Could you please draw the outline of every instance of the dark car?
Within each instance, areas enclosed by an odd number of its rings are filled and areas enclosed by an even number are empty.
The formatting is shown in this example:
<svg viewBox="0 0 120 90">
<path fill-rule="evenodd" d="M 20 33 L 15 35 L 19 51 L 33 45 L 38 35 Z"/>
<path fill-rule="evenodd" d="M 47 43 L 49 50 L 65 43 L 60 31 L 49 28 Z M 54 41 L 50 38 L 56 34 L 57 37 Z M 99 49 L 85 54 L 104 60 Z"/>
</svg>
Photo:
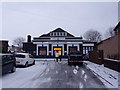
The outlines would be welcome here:
<svg viewBox="0 0 120 90">
<path fill-rule="evenodd" d="M 13 72 L 12 73 L 16 71 L 16 60 L 14 56 L 15 55 L 9 54 L 0 54 L 0 67 L 2 67 L 2 74 L 9 72 Z"/>
<path fill-rule="evenodd" d="M 81 65 L 83 64 L 83 55 L 78 51 L 76 52 L 72 52 L 68 54 L 68 65 L 74 64 Z"/>
</svg>

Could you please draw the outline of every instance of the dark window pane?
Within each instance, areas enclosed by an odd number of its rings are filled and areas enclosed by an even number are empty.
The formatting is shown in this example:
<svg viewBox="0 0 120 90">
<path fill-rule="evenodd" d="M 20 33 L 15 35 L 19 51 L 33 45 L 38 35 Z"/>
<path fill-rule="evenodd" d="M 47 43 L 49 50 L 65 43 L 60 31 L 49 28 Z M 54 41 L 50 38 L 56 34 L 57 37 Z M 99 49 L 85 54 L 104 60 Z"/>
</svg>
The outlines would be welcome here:
<svg viewBox="0 0 120 90">
<path fill-rule="evenodd" d="M 25 58 L 25 55 L 17 54 L 16 53 L 15 57 L 20 58 Z"/>
<path fill-rule="evenodd" d="M 64 51 L 67 51 L 67 44 L 64 44 Z"/>
<path fill-rule="evenodd" d="M 53 50 L 52 49 L 52 44 L 49 44 L 49 51 Z"/>
</svg>

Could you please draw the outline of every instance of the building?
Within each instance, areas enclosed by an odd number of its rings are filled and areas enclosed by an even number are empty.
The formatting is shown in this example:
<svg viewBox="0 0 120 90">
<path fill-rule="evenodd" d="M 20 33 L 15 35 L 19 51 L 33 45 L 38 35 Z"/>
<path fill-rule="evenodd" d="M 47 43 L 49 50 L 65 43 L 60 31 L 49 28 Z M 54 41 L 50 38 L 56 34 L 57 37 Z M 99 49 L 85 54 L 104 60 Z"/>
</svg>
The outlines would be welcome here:
<svg viewBox="0 0 120 90">
<path fill-rule="evenodd" d="M 27 42 L 24 42 L 23 45 L 23 51 L 24 51 L 31 54 L 35 56 L 36 54 L 36 44 L 33 44 L 33 42 L 31 42 L 31 37 L 32 36 L 28 35 L 27 40 Z"/>
<path fill-rule="evenodd" d="M 89 52 L 88 51 L 96 49 L 94 48 L 95 42 L 89 42 L 82 39 L 82 37 L 75 37 L 75 36 L 60 28 L 58 28 L 46 34 L 44 34 L 38 37 L 34 37 L 32 41 L 31 38 L 31 36 L 28 36 L 28 42 L 23 43 L 23 49 L 27 52 L 29 52 L 31 50 L 32 55 L 34 52 L 34 55 L 44 57 L 49 56 L 47 57 L 54 56 L 55 56 L 55 52 L 56 50 L 59 54 L 59 55 L 63 56 L 67 56 L 70 52 L 76 51 L 80 51 L 81 54 L 85 54 Z M 34 48 L 33 49 L 33 50 L 30 49 Z"/>
<path fill-rule="evenodd" d="M 98 50 L 103 50 L 104 54 L 104 58 L 108 58 L 113 59 L 120 60 L 120 21 L 114 29 L 115 33 L 115 36 L 109 38 L 100 42 L 99 44 L 98 42 Z"/>
<path fill-rule="evenodd" d="M 22 52 L 22 50 L 19 46 L 15 45 L 12 45 L 8 47 L 9 54 L 10 53 L 14 53 L 12 54 Z"/>
<path fill-rule="evenodd" d="M 8 46 L 8 41 L 6 40 L 0 40 L 0 53 L 7 53 L 8 52 L 8 48 L 9 44 Z"/>
</svg>

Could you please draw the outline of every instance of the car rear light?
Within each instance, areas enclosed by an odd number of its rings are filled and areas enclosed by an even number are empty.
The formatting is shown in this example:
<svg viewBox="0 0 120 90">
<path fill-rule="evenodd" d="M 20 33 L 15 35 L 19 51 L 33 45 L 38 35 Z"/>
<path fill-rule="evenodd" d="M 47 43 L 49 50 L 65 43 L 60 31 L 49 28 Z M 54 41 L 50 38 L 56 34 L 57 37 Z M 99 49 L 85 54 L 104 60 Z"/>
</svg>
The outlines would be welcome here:
<svg viewBox="0 0 120 90">
<path fill-rule="evenodd" d="M 16 61 L 16 63 L 21 63 L 18 61 Z"/>
</svg>

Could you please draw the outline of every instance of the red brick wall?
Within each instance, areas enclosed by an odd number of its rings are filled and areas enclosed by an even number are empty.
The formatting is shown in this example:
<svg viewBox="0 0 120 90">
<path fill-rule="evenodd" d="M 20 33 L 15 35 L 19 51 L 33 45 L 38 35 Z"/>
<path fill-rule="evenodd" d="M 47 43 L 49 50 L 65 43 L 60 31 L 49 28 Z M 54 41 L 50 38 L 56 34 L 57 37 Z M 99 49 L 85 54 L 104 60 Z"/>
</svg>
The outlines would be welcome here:
<svg viewBox="0 0 120 90">
<path fill-rule="evenodd" d="M 30 43 L 23 43 L 23 50 L 27 53 L 29 53 L 33 55 L 36 55 L 36 44 Z"/>
<path fill-rule="evenodd" d="M 8 51 L 8 41 L 0 41 L 0 48 L 3 50 L 1 51 L 0 52 L 5 53 L 9 52 Z"/>
</svg>

